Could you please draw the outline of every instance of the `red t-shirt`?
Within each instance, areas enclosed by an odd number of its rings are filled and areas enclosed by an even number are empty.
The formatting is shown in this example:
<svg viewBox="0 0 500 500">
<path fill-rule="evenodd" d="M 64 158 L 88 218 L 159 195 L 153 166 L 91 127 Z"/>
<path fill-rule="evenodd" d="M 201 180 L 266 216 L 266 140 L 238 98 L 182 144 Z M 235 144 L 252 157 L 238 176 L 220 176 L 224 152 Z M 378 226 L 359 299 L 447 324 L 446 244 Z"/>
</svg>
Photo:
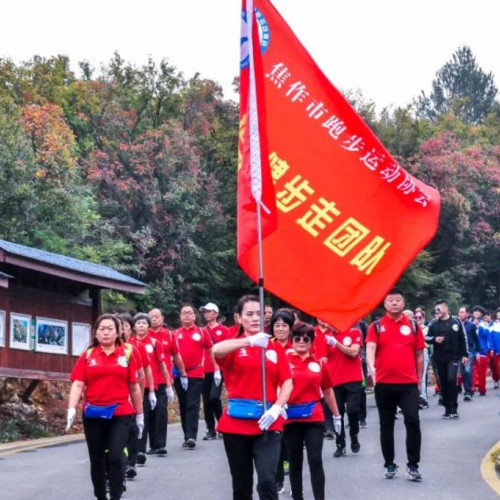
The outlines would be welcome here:
<svg viewBox="0 0 500 500">
<path fill-rule="evenodd" d="M 325 340 L 325 334 L 331 335 L 333 333 L 328 330 L 322 331 L 318 325 L 314 326 L 315 338 L 312 344 L 311 349 L 311 353 L 319 359 L 327 357 L 327 346 Z"/>
<path fill-rule="evenodd" d="M 174 337 L 178 344 L 179 350 L 183 360 L 188 378 L 204 378 L 204 363 L 205 349 L 212 349 L 213 343 L 207 331 L 195 325 L 190 328 L 181 327 L 173 332 Z"/>
<path fill-rule="evenodd" d="M 84 401 L 94 405 L 103 406 L 118 404 L 114 416 L 124 416 L 134 414 L 135 411 L 129 399 L 130 389 L 129 384 L 138 382 L 138 367 L 136 357 L 132 354 L 127 358 L 124 347 L 116 346 L 114 352 L 107 356 L 101 347 L 97 346 L 91 350 L 90 356 L 86 350 L 81 354 L 74 367 L 70 379 L 74 381 L 80 381 L 85 383 Z"/>
<path fill-rule="evenodd" d="M 311 416 L 307 418 L 291 419 L 286 420 L 285 424 L 296 422 L 325 422 L 323 407 L 320 401 L 322 397 L 321 390 L 331 389 L 332 385 L 326 364 L 322 363 L 319 359 L 314 356 L 309 356 L 303 360 L 294 350 L 289 350 L 286 355 L 291 367 L 293 379 L 293 390 L 289 399 L 288 404 L 305 403 L 317 401 Z"/>
<path fill-rule="evenodd" d="M 261 347 L 242 347 L 222 358 L 216 358 L 216 362 L 223 368 L 228 395 L 228 399 L 239 398 L 243 399 L 262 400 L 261 366 L 262 352 Z M 278 389 L 287 379 L 292 378 L 290 367 L 283 348 L 277 343 L 270 342 L 266 349 L 266 393 L 268 402 L 272 404 L 276 402 Z M 258 425 L 258 419 L 243 419 L 231 417 L 227 414 L 227 408 L 225 408 L 217 427 L 218 432 L 248 435 L 263 434 Z M 268 430 L 277 431 L 283 431 L 283 420 L 280 416 Z"/>
<path fill-rule="evenodd" d="M 377 335 L 373 322 L 369 327 L 366 339 L 366 343 L 373 342 L 377 344 L 375 364 L 376 376 L 376 383 L 407 384 L 411 384 L 418 383 L 415 355 L 415 351 L 421 350 L 426 346 L 420 325 L 415 336 L 410 320 L 404 315 L 397 321 L 386 315 L 379 320 L 379 334 Z"/>
<path fill-rule="evenodd" d="M 227 327 L 228 333 L 228 339 L 231 338 L 235 338 L 238 336 L 239 330 L 239 325 L 233 325 L 229 327 Z"/>
<path fill-rule="evenodd" d="M 363 379 L 362 365 L 360 355 L 353 357 L 342 352 L 337 346 L 332 347 L 325 343 L 327 346 L 327 358 L 328 368 L 333 387 L 350 382 L 361 382 Z M 330 335 L 334 336 L 338 342 L 348 347 L 356 345 L 362 346 L 362 332 L 356 328 L 352 328 L 346 332 L 340 333 L 330 332 Z"/>
<path fill-rule="evenodd" d="M 230 338 L 228 328 L 220 324 L 218 324 L 212 328 L 207 324 L 205 328 L 213 342 L 215 344 L 221 341 L 226 340 Z M 208 352 L 206 351 L 204 361 L 204 373 L 209 373 L 214 372 L 215 368 L 213 364 L 212 359 Z"/>
<path fill-rule="evenodd" d="M 163 350 L 164 354 L 164 358 L 166 365 L 168 373 L 172 375 L 172 356 L 179 353 L 179 349 L 177 343 L 173 337 L 172 333 L 167 329 L 161 326 L 157 331 L 150 329 L 148 333 L 154 338 L 161 343 Z M 165 384 L 166 382 L 160 370 L 159 375 L 159 384 Z"/>
<path fill-rule="evenodd" d="M 150 388 L 147 377 L 145 381 L 145 388 L 157 390 L 161 374 L 159 363 L 164 360 L 164 355 L 161 343 L 152 337 L 148 333 L 141 339 L 137 336 L 135 336 L 130 339 L 130 343 L 134 345 L 142 344 L 146 351 L 149 358 L 150 362 L 154 385 L 154 388 Z"/>
</svg>

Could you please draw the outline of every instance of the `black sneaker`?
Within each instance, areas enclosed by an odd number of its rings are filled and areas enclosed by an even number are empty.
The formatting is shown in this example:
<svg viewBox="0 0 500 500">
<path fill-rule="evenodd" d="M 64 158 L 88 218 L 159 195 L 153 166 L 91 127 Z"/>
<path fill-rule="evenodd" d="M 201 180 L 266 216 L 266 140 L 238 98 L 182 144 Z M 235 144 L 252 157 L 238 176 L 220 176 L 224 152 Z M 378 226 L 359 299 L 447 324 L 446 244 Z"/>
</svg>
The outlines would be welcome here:
<svg viewBox="0 0 500 500">
<path fill-rule="evenodd" d="M 442 397 L 439 397 L 438 401 L 438 405 L 443 406 L 444 406 L 444 403 Z"/>
<path fill-rule="evenodd" d="M 323 435 L 324 437 L 324 439 L 333 440 L 334 438 L 334 433 L 331 431 L 325 431 Z"/>
<path fill-rule="evenodd" d="M 167 451 L 165 448 L 158 448 L 156 451 L 156 455 L 159 456 L 163 456 L 167 455 L 168 452 Z"/>
<path fill-rule="evenodd" d="M 333 457 L 338 458 L 344 456 L 346 456 L 346 447 L 343 445 L 337 445 L 336 451 L 333 453 Z"/>
<path fill-rule="evenodd" d="M 450 417 L 448 418 L 453 419 L 459 419 L 459 414 L 456 412 L 452 412 L 454 413 L 450 413 Z"/>
<path fill-rule="evenodd" d="M 155 448 L 150 448 L 146 453 L 146 455 L 153 455 L 157 454 L 157 449 Z"/>
<path fill-rule="evenodd" d="M 146 462 L 147 458 L 144 452 L 139 452 L 137 456 L 137 464 L 142 465 L 144 465 Z"/>
<path fill-rule="evenodd" d="M 422 476 L 417 466 L 413 465 L 409 465 L 411 466 L 408 466 L 406 471 L 407 477 L 409 480 L 414 481 L 418 481 L 422 479 Z"/>
<path fill-rule="evenodd" d="M 360 420 L 359 423 L 359 427 L 362 428 L 367 428 L 367 424 L 366 420 Z"/>
<path fill-rule="evenodd" d="M 187 446 L 187 441 L 185 441 L 182 443 L 182 447 L 187 447 L 188 445 Z"/>
<path fill-rule="evenodd" d="M 463 400 L 464 402 L 471 401 L 472 399 L 472 395 L 468 393 L 465 393 Z"/>
<path fill-rule="evenodd" d="M 127 479 L 132 479 L 136 477 L 137 476 L 137 472 L 135 466 L 128 466 L 126 470 L 125 475 Z"/>
<path fill-rule="evenodd" d="M 384 478 L 389 479 L 393 479 L 396 475 L 398 470 L 398 466 L 394 464 L 393 464 L 386 467 L 385 468 Z"/>
<path fill-rule="evenodd" d="M 214 432 L 207 432 L 203 438 L 203 440 L 207 441 L 208 440 L 216 440 L 217 438 L 217 434 Z"/>
<path fill-rule="evenodd" d="M 280 482 L 278 482 L 277 485 L 277 490 L 278 494 L 284 493 L 285 489 L 284 491 L 284 483 Z"/>
<path fill-rule="evenodd" d="M 196 444 L 196 442 L 193 438 L 189 438 L 186 442 L 186 446 L 191 449 L 195 448 Z"/>
<path fill-rule="evenodd" d="M 358 442 L 357 439 L 355 441 L 351 442 L 351 451 L 356 454 L 357 453 L 360 451 L 360 445 L 359 440 Z"/>
<path fill-rule="evenodd" d="M 440 417 L 443 419 L 450 419 L 451 417 L 451 413 L 447 412 L 445 413 Z"/>
<path fill-rule="evenodd" d="M 422 409 L 429 409 L 429 405 L 427 401 L 423 400 L 422 405 Z"/>
</svg>

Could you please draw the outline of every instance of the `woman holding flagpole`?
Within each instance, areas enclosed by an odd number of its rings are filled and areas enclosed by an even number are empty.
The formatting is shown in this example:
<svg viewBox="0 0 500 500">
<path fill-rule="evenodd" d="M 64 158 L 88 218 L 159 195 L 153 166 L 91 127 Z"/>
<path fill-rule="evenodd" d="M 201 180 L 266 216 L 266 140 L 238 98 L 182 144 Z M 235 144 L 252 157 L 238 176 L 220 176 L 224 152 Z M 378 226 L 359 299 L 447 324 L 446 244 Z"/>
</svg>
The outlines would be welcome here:
<svg viewBox="0 0 500 500">
<path fill-rule="evenodd" d="M 257 489 L 260 500 L 278 500 L 276 473 L 280 452 L 283 427 L 284 407 L 293 388 L 290 367 L 283 349 L 278 342 L 269 343 L 270 335 L 260 331 L 260 306 L 259 296 L 245 295 L 238 302 L 237 312 L 240 323 L 240 332 L 236 338 L 223 341 L 213 347 L 214 355 L 218 363 L 224 371 L 228 396 L 228 403 L 218 424 L 217 431 L 223 433 L 224 444 L 232 477 L 233 491 L 233 500 L 252 500 L 254 463 L 258 480 Z M 262 364 L 262 349 L 265 353 L 265 375 L 267 402 L 265 412 L 262 403 L 263 386 L 261 382 Z"/>
</svg>

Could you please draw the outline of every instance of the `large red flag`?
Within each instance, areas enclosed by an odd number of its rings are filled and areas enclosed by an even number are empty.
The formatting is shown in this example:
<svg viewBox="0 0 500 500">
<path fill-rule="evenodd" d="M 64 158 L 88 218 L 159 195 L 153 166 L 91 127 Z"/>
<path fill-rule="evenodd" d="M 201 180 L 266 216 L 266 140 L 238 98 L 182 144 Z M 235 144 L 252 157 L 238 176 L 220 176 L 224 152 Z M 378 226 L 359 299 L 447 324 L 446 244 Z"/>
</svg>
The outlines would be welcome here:
<svg viewBox="0 0 500 500">
<path fill-rule="evenodd" d="M 243 4 L 239 161 L 238 170 L 238 263 L 256 283 L 259 276 L 254 192 L 252 188 L 255 178 L 251 171 L 259 166 L 262 198 L 268 210 L 265 217 L 263 247 L 265 288 L 292 305 L 341 329 L 347 328 L 377 306 L 405 269 L 434 235 L 437 228 L 440 204 L 439 193 L 410 175 L 393 158 L 344 98 L 327 79 L 278 13 L 268 0 L 254 0 L 253 30 L 249 31 L 249 20 Z M 260 163 L 251 160 L 257 152 L 251 150 L 256 143 L 260 145 Z M 250 125 L 250 112 L 258 112 L 258 127 Z M 256 103 L 252 111 L 251 98 Z M 258 133 L 258 141 L 251 138 Z M 255 81 L 252 94 L 252 77 Z"/>
</svg>

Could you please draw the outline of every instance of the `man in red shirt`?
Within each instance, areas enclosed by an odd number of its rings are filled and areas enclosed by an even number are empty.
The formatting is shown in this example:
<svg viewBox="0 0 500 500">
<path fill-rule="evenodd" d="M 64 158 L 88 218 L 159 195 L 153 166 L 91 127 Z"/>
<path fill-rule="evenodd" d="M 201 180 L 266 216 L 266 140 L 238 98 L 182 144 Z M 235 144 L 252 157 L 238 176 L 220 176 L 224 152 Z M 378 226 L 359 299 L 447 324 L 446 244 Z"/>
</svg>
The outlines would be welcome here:
<svg viewBox="0 0 500 500">
<path fill-rule="evenodd" d="M 344 413 L 347 412 L 351 445 L 351 451 L 357 454 L 360 450 L 360 444 L 358 439 L 359 427 L 359 410 L 362 388 L 363 375 L 360 354 L 362 339 L 362 332 L 356 328 L 351 328 L 345 332 L 340 332 L 333 327 L 331 335 L 325 334 L 325 342 L 327 346 L 327 364 L 333 389 L 341 417 L 341 431 L 336 437 L 336 444 L 337 448 L 333 456 L 337 458 L 346 455 L 346 445 L 344 419 Z"/>
<path fill-rule="evenodd" d="M 217 439 L 217 434 L 215 430 L 216 420 L 218 422 L 222 414 L 221 392 L 222 388 L 222 375 L 218 366 L 213 364 L 212 357 L 206 354 L 204 361 L 204 379 L 202 393 L 204 417 L 207 427 L 207 432 L 202 440 L 212 440 Z M 218 322 L 218 318 L 219 310 L 216 304 L 210 302 L 200 308 L 206 322 L 205 328 L 209 334 L 212 341 L 215 344 L 223 340 L 230 338 L 229 333 L 227 328 Z"/>
<path fill-rule="evenodd" d="M 386 313 L 383 317 L 370 325 L 366 339 L 367 346 L 366 353 L 368 368 L 372 376 L 375 387 L 375 397 L 379 414 L 381 445 L 385 463 L 385 478 L 390 479 L 394 478 L 397 472 L 397 466 L 394 462 L 395 455 L 394 446 L 394 425 L 397 406 L 402 410 L 406 429 L 407 475 L 410 480 L 418 480 L 422 478 L 418 467 L 420 459 L 421 437 L 418 406 L 423 367 L 423 351 L 425 343 L 421 328 L 415 321 L 407 318 L 403 313 L 405 305 L 403 294 L 395 288 L 389 292 L 384 301 Z"/>
<path fill-rule="evenodd" d="M 166 446 L 167 434 L 168 415 L 167 411 L 168 403 L 173 401 L 174 395 L 172 386 L 167 384 L 162 372 L 159 373 L 158 387 L 156 391 L 157 402 L 154 414 L 154 423 L 152 433 L 154 439 L 148 454 L 155 454 L 159 456 L 163 456 L 167 454 Z M 149 331 L 150 336 L 160 342 L 162 346 L 164 354 L 164 360 L 170 377 L 172 370 L 172 357 L 176 360 L 176 364 L 181 366 L 180 372 L 185 376 L 185 372 L 184 368 L 177 344 L 173 339 L 171 332 L 164 327 L 164 318 L 161 310 L 157 308 L 151 310 L 148 314 L 151 320 L 151 327 Z"/>
<path fill-rule="evenodd" d="M 204 355 L 210 356 L 214 364 L 212 349 L 213 343 L 207 331 L 195 325 L 196 317 L 193 306 L 186 304 L 181 307 L 180 315 L 181 327 L 173 332 L 174 338 L 178 344 L 180 353 L 184 362 L 188 380 L 187 391 L 183 387 L 180 378 L 175 376 L 174 383 L 179 401 L 182 428 L 184 433 L 184 440 L 183 447 L 195 448 L 197 437 L 201 394 L 204 380 Z"/>
</svg>

